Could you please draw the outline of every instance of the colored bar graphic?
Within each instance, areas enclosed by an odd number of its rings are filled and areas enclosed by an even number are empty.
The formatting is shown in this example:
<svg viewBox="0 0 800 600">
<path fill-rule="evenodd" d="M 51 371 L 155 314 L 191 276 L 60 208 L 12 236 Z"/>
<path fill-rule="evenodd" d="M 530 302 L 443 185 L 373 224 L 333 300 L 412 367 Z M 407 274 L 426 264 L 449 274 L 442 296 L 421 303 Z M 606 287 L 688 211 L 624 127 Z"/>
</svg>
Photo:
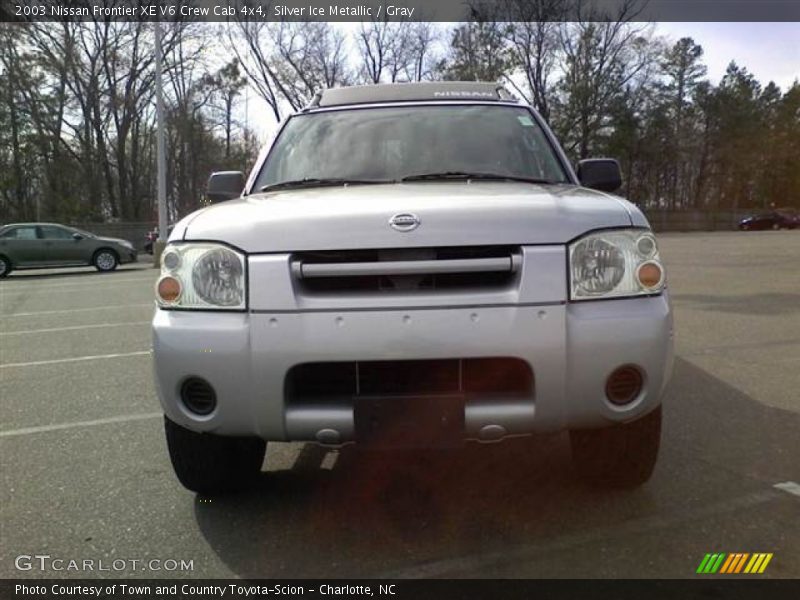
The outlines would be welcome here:
<svg viewBox="0 0 800 600">
<path fill-rule="evenodd" d="M 729 554 L 723 553 L 710 553 L 705 555 L 698 567 L 695 573 L 702 574 L 714 574 L 718 572 L 721 574 L 760 574 L 764 572 L 773 555 L 772 553 L 733 553 Z"/>
<path fill-rule="evenodd" d="M 704 558 L 697 569 L 696 573 L 704 573 L 707 565 L 711 558 L 711 554 L 706 554 Z"/>
<path fill-rule="evenodd" d="M 763 562 L 762 562 L 758 571 L 759 574 L 763 573 L 771 559 L 772 559 L 773 555 L 772 553 L 768 553 L 765 557 Z"/>
<path fill-rule="evenodd" d="M 738 563 L 737 562 L 735 573 L 740 573 L 745 563 L 749 556 L 749 553 L 744 553 Z"/>
<path fill-rule="evenodd" d="M 760 554 L 756 553 L 754 553 L 751 558 L 744 571 L 747 574 L 753 572 L 753 568 L 759 560 Z"/>
<path fill-rule="evenodd" d="M 726 555 L 725 553 L 720 553 L 713 564 L 710 565 L 710 569 L 706 572 L 712 573 L 716 573 Z"/>
<path fill-rule="evenodd" d="M 733 560 L 731 564 L 726 572 L 727 573 L 734 573 L 736 568 L 738 564 L 741 559 L 742 555 L 741 553 L 736 553 L 734 561 Z"/>
<path fill-rule="evenodd" d="M 720 573 L 727 573 L 732 565 L 736 561 L 738 554 L 730 554 L 720 570 Z"/>
<path fill-rule="evenodd" d="M 728 569 L 724 572 L 729 574 L 734 573 L 740 561 L 741 561 L 742 555 L 741 553 L 736 553 L 734 559 L 731 563 L 728 568 Z"/>
</svg>

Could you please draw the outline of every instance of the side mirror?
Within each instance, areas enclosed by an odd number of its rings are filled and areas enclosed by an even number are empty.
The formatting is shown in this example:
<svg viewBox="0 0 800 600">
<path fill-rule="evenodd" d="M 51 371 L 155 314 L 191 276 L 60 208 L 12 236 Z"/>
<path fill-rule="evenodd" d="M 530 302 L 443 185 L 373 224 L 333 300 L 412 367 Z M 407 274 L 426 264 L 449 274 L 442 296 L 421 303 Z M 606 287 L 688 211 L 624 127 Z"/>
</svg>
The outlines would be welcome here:
<svg viewBox="0 0 800 600">
<path fill-rule="evenodd" d="M 206 194 L 210 202 L 219 202 L 236 198 L 240 196 L 245 185 L 245 178 L 243 173 L 238 171 L 223 171 L 219 172 L 213 172 L 208 180 Z"/>
<path fill-rule="evenodd" d="M 76 232 L 72 234 L 72 236 L 73 240 L 78 241 L 84 239 L 84 236 L 79 233 Z"/>
<path fill-rule="evenodd" d="M 622 184 L 622 180 L 620 168 L 618 162 L 614 159 L 587 159 L 579 162 L 578 167 L 577 174 L 582 186 L 589 188 L 607 192 L 613 192 L 619 189 Z"/>
</svg>

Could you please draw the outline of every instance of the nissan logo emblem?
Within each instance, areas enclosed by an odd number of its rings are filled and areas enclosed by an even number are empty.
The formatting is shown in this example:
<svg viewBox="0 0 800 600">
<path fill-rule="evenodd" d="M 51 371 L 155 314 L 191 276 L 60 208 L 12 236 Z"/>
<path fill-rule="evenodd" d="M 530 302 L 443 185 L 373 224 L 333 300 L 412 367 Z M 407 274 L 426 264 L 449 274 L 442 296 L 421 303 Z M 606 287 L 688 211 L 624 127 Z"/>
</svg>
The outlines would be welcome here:
<svg viewBox="0 0 800 600">
<path fill-rule="evenodd" d="M 416 215 L 409 213 L 401 213 L 393 216 L 389 221 L 389 226 L 398 231 L 407 232 L 414 230 L 420 225 L 420 220 Z"/>
</svg>

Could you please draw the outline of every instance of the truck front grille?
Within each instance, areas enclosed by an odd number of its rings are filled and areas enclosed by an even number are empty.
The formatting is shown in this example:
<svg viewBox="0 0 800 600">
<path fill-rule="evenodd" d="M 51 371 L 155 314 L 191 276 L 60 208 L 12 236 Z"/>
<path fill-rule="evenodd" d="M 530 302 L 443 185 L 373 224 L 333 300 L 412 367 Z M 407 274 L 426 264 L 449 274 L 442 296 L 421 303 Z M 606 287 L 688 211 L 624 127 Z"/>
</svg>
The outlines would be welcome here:
<svg viewBox="0 0 800 600">
<path fill-rule="evenodd" d="M 315 402 L 326 398 L 351 399 L 361 396 L 428 396 L 452 394 L 462 394 L 469 397 L 491 396 L 504 397 L 514 396 L 533 397 L 534 380 L 533 373 L 527 362 L 515 357 L 453 359 L 308 363 L 295 366 L 288 372 L 285 382 L 285 395 L 288 402 Z"/>
<path fill-rule="evenodd" d="M 400 291 L 496 289 L 510 285 L 519 274 L 522 257 L 519 247 L 499 246 L 471 246 L 459 247 L 325 251 L 295 253 L 292 258 L 293 275 L 305 293 L 362 292 L 371 291 L 392 293 Z"/>
</svg>

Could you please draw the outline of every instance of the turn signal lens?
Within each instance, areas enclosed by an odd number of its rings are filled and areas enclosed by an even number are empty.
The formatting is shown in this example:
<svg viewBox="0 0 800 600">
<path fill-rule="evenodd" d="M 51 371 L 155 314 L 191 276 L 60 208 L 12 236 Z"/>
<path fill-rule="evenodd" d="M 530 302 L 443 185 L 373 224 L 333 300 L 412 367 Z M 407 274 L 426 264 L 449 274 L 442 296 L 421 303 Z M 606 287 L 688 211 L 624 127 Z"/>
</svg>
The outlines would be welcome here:
<svg viewBox="0 0 800 600">
<path fill-rule="evenodd" d="M 159 299 L 163 302 L 169 304 L 173 304 L 180 298 L 182 287 L 180 282 L 177 278 L 170 276 L 164 276 L 158 282 L 156 288 L 156 292 Z"/>
<path fill-rule="evenodd" d="M 663 278 L 663 270 L 660 265 L 654 262 L 647 262 L 640 265 L 637 270 L 637 278 L 641 286 L 646 289 L 651 289 L 658 288 L 662 282 Z"/>
</svg>

